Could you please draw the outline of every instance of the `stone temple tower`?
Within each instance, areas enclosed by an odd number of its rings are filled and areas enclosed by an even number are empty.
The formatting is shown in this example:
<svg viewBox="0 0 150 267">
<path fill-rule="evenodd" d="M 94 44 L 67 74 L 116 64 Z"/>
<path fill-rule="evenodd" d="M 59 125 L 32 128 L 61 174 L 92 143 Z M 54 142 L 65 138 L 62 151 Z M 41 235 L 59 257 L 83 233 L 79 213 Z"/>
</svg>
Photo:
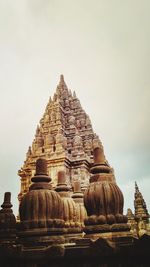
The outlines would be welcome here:
<svg viewBox="0 0 150 267">
<path fill-rule="evenodd" d="M 59 171 L 65 171 L 68 185 L 72 187 L 74 180 L 80 179 L 82 189 L 86 188 L 89 182 L 91 165 L 93 162 L 93 149 L 101 144 L 98 136 L 93 131 L 90 119 L 81 106 L 80 102 L 75 93 L 68 89 L 63 76 L 61 74 L 59 83 L 54 94 L 53 98 L 50 97 L 43 116 L 36 130 L 35 137 L 32 144 L 27 151 L 26 158 L 22 167 L 18 172 L 18 174 L 21 178 L 21 190 L 18 196 L 19 200 L 21 200 L 22 196 L 28 192 L 29 187 L 31 184 L 31 178 L 35 172 L 35 162 L 40 157 L 45 158 L 47 161 L 49 175 L 52 179 L 53 186 L 55 187 L 57 183 L 57 175 Z"/>
</svg>

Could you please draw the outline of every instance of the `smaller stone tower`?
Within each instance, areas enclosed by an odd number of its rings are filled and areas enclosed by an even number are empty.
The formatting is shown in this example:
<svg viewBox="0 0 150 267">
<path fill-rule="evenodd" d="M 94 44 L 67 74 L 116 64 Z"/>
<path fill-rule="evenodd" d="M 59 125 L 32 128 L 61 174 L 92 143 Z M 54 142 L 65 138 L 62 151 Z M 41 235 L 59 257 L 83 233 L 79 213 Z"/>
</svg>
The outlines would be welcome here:
<svg viewBox="0 0 150 267">
<path fill-rule="evenodd" d="M 36 172 L 34 176 L 31 180 L 33 182 L 29 189 L 29 192 L 22 198 L 19 209 L 20 215 L 19 231 L 18 234 L 19 238 L 19 242 L 29 246 L 38 245 L 49 245 L 53 244 L 64 243 L 63 230 L 64 226 L 63 213 L 62 209 L 63 205 L 63 202 L 61 198 L 58 193 L 52 190 L 50 182 L 51 180 L 47 173 L 47 163 L 45 159 L 39 158 L 36 162 Z"/>
<path fill-rule="evenodd" d="M 138 235 L 141 236 L 146 233 L 148 233 L 150 228 L 149 217 L 150 217 L 146 206 L 146 203 L 140 191 L 139 190 L 137 183 L 135 181 L 135 197 L 134 201 L 135 215 L 135 220 L 137 223 L 137 227 Z"/>
<path fill-rule="evenodd" d="M 137 222 L 135 220 L 135 216 L 130 208 L 127 210 L 128 225 L 130 226 L 130 232 L 131 232 L 133 236 L 137 237 Z"/>
<path fill-rule="evenodd" d="M 135 218 L 137 222 L 141 219 L 147 223 L 149 222 L 149 216 L 145 201 L 140 191 L 139 190 L 137 183 L 135 181 L 135 197 L 134 201 L 135 213 Z"/>
<path fill-rule="evenodd" d="M 66 180 L 66 176 L 64 171 L 59 171 L 58 174 L 58 183 L 56 188 L 55 189 L 61 197 L 63 204 L 62 208 L 63 218 L 65 222 L 65 238 L 68 243 L 73 237 L 79 238 L 78 237 L 82 236 L 83 230 L 80 223 L 78 219 L 76 205 L 71 196 L 69 187 L 67 185 Z"/>
<path fill-rule="evenodd" d="M 127 222 L 127 217 L 123 213 L 123 206 L 124 202 L 123 195 L 121 191 L 117 185 L 111 168 L 106 162 L 102 145 L 94 149 L 94 163 L 91 169 L 91 173 L 93 174 L 90 179 L 90 184 L 85 192 L 84 197 L 84 202 L 88 217 L 85 220 L 85 228 L 86 236 L 95 240 L 101 237 L 108 238 L 112 242 L 118 245 L 125 245 L 131 242 L 131 236 Z"/>
<path fill-rule="evenodd" d="M 1 204 L 2 209 L 0 211 L 0 243 L 4 243 L 7 242 L 11 243 L 15 242 L 16 236 L 16 221 L 15 217 L 11 208 L 12 208 L 11 199 L 11 194 L 10 192 L 6 192 L 4 196 L 4 201 L 2 205 Z"/>
<path fill-rule="evenodd" d="M 87 215 L 86 209 L 85 209 L 83 197 L 84 197 L 82 190 L 81 192 L 81 187 L 80 182 L 81 181 L 77 180 L 75 182 L 74 180 L 73 188 L 73 192 L 72 197 L 76 205 L 77 215 L 78 222 L 81 224 L 81 227 L 84 227 L 84 220 L 86 219 Z"/>
</svg>

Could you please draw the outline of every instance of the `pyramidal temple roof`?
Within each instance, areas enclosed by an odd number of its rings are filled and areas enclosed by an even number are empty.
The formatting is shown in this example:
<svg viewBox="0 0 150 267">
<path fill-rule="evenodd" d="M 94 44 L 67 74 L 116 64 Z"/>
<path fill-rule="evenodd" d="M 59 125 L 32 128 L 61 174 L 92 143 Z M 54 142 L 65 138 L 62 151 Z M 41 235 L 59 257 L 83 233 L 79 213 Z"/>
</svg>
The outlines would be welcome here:
<svg viewBox="0 0 150 267">
<path fill-rule="evenodd" d="M 78 176 L 82 177 L 81 186 L 87 178 L 89 180 L 89 168 L 93 161 L 93 149 L 98 146 L 102 146 L 98 136 L 93 131 L 91 120 L 82 107 L 74 91 L 73 93 L 68 88 L 64 80 L 63 74 L 62 76 L 61 74 L 59 83 L 53 96 L 49 98 L 45 111 L 37 127 L 34 140 L 28 150 L 24 164 L 18 174 L 21 178 L 22 187 L 21 191 L 28 191 L 31 177 L 34 173 L 36 160 L 40 157 L 44 157 L 48 162 L 49 175 L 52 177 L 52 180 L 56 185 L 57 181 L 57 174 L 59 170 L 65 170 L 68 178 L 68 182 L 70 182 Z"/>
<path fill-rule="evenodd" d="M 36 131 L 35 138 L 32 144 L 32 148 L 29 148 L 29 154 L 38 152 L 38 148 L 43 147 L 43 148 L 48 146 L 52 143 L 55 144 L 63 142 L 63 149 L 69 151 L 76 144 L 83 148 L 84 152 L 86 153 L 87 149 L 91 151 L 94 145 L 96 146 L 100 144 L 100 141 L 98 137 L 93 131 L 92 125 L 89 117 L 82 108 L 79 100 L 76 96 L 75 92 L 72 93 L 70 89 L 69 91 L 65 82 L 62 74 L 59 82 L 52 99 L 51 96 L 47 105 L 43 116 L 41 119 Z M 88 142 L 90 140 L 94 141 L 92 143 Z M 40 151 L 45 154 L 46 150 L 45 152 Z M 87 153 L 90 156 L 91 153 Z"/>
</svg>

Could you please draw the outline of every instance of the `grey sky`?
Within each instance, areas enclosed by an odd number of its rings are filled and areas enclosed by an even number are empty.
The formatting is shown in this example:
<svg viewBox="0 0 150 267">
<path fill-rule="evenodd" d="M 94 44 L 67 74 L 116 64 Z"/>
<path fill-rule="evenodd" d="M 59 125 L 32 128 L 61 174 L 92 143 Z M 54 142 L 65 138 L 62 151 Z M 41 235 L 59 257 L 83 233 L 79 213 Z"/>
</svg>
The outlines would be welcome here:
<svg viewBox="0 0 150 267">
<path fill-rule="evenodd" d="M 75 1 L 67 0 L 0 0 L 0 106 L 0 119 L 1 123 L 0 132 L 0 200 L 2 204 L 4 191 L 11 191 L 15 212 L 17 208 L 17 196 L 20 184 L 17 175 L 17 171 L 23 163 L 28 146 L 32 143 L 36 127 L 43 113 L 50 95 L 54 93 L 60 74 L 64 74 L 66 83 L 70 89 L 75 90 L 84 108 L 91 118 L 94 130 L 100 137 L 104 146 L 106 157 L 115 170 L 117 182 L 124 194 L 125 200 L 125 213 L 127 207 L 133 207 L 134 180 L 137 181 L 149 208 L 150 204 L 149 188 L 150 184 L 150 110 L 149 106 L 150 100 L 150 77 L 149 73 L 150 67 L 150 20 L 149 16 L 150 6 L 150 1 L 142 0 L 103 0 L 80 0 Z"/>
</svg>

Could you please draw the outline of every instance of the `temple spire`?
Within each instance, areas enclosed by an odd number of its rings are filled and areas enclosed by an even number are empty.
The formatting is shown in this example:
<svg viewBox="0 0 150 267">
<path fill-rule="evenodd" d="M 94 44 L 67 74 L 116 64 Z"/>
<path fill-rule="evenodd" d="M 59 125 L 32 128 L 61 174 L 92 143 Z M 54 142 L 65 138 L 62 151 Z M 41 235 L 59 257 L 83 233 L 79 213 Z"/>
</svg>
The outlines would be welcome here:
<svg viewBox="0 0 150 267">
<path fill-rule="evenodd" d="M 60 83 L 64 83 L 64 77 L 62 73 L 60 76 Z"/>
<path fill-rule="evenodd" d="M 135 182 L 135 193 L 140 193 L 139 190 L 136 180 Z"/>
<path fill-rule="evenodd" d="M 27 155 L 24 165 L 18 173 L 21 178 L 21 194 L 19 194 L 19 199 L 28 192 L 31 182 L 32 174 L 35 173 L 36 164 L 36 160 L 40 158 L 45 158 L 47 162 L 48 173 L 52 179 L 53 186 L 57 186 L 57 173 L 61 170 L 65 171 L 69 189 L 77 174 L 78 173 L 82 173 L 82 189 L 87 187 L 89 181 L 91 164 L 93 163 L 93 148 L 97 147 L 101 143 L 97 135 L 93 131 L 89 118 L 82 107 L 78 98 L 68 89 L 63 77 L 65 76 L 61 75 L 54 93 L 54 97 L 50 98 L 43 115 L 39 122 L 34 139 L 31 146 L 31 149 Z M 75 164 L 78 157 L 78 165 Z M 59 166 L 57 165 L 59 160 Z"/>
<path fill-rule="evenodd" d="M 145 220 L 147 223 L 149 219 L 149 216 L 145 201 L 140 191 L 139 190 L 137 183 L 135 181 L 135 197 L 134 201 L 135 213 L 135 217 L 136 221 L 139 221 L 141 219 Z"/>
<path fill-rule="evenodd" d="M 64 79 L 64 77 L 61 73 L 59 82 L 58 87 L 62 89 L 67 89 L 67 86 Z"/>
</svg>

